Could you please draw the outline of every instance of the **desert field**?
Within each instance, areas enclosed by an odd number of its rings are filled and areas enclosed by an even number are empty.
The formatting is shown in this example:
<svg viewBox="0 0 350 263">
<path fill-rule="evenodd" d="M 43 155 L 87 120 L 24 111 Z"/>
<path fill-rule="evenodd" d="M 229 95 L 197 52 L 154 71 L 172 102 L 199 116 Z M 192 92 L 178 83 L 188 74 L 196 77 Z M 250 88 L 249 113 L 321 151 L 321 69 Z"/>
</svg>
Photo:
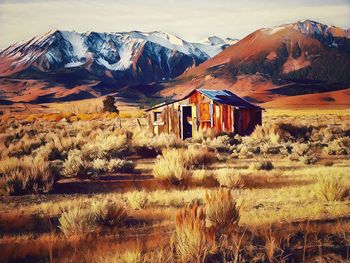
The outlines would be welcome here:
<svg viewBox="0 0 350 263">
<path fill-rule="evenodd" d="M 169 134 L 154 136 L 149 133 L 145 116 L 140 109 L 120 107 L 120 115 L 85 111 L 74 105 L 49 105 L 62 113 L 36 111 L 23 113 L 15 117 L 5 110 L 0 123 L 0 262 L 240 262 L 349 262 L 350 255 L 350 109 L 268 109 L 263 114 L 263 125 L 257 127 L 251 136 L 242 137 L 230 134 L 213 135 L 209 129 L 191 140 L 182 141 Z"/>
</svg>

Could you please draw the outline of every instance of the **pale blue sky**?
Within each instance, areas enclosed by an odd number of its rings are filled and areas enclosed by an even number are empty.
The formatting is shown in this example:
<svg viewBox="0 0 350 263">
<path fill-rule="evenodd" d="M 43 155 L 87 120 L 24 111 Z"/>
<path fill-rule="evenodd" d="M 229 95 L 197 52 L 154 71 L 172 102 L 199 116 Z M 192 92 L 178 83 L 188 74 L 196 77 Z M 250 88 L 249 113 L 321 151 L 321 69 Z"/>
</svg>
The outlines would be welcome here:
<svg viewBox="0 0 350 263">
<path fill-rule="evenodd" d="M 284 23 L 288 23 L 309 18 L 324 23 L 346 28 L 350 28 L 350 0 L 335 0 L 283 1 L 269 0 L 265 1 L 253 0 L 238 1 L 232 0 L 219 0 L 215 1 L 203 0 L 135 0 L 120 1 L 104 0 L 95 1 L 89 0 L 82 1 L 72 0 L 36 0 L 32 1 L 26 0 L 14 0 L 10 1 L 0 0 L 0 49 L 4 48 L 13 43 L 21 40 L 25 40 L 53 29 L 84 31 L 115 32 L 135 30 L 146 31 L 162 30 L 176 35 L 190 41 L 197 41 L 206 36 L 215 35 L 226 37 L 241 38 L 259 28 L 276 26 Z"/>
</svg>

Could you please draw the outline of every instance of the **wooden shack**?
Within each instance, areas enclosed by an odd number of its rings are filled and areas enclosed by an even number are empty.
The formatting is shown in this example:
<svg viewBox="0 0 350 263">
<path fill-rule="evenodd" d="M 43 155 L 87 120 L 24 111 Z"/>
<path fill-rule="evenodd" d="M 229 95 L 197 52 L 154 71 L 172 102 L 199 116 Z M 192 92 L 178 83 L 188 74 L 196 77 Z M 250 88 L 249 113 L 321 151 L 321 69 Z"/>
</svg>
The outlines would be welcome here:
<svg viewBox="0 0 350 263">
<path fill-rule="evenodd" d="M 167 133 L 175 133 L 179 138 L 184 139 L 192 137 L 197 133 L 207 129 L 212 129 L 216 133 L 225 132 L 243 135 L 248 135 L 252 133 L 256 125 L 261 125 L 262 121 L 262 108 L 249 102 L 227 90 L 217 90 L 195 89 L 186 96 L 170 103 L 166 103 L 159 105 L 147 110 L 148 114 L 150 131 L 154 134 Z"/>
</svg>

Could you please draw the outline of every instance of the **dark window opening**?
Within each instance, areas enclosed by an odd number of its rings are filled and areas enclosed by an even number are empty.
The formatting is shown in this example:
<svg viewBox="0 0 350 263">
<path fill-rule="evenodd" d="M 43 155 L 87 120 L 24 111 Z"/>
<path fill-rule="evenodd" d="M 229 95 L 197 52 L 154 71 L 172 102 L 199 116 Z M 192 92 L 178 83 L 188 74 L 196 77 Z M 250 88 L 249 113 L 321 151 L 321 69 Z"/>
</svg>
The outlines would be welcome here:
<svg viewBox="0 0 350 263">
<path fill-rule="evenodd" d="M 154 121 L 157 122 L 161 122 L 162 121 L 161 116 L 161 112 L 154 112 Z"/>
</svg>

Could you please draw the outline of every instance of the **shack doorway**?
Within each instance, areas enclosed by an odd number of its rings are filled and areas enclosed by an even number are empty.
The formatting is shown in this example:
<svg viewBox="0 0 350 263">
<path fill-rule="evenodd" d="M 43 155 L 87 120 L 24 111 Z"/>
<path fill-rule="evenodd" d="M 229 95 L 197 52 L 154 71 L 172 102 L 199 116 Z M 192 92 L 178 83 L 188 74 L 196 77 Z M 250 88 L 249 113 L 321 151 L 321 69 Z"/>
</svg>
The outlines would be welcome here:
<svg viewBox="0 0 350 263">
<path fill-rule="evenodd" d="M 192 107 L 190 106 L 181 106 L 182 114 L 181 124 L 179 124 L 183 126 L 181 128 L 182 134 L 182 139 L 191 138 L 192 136 Z"/>
</svg>

